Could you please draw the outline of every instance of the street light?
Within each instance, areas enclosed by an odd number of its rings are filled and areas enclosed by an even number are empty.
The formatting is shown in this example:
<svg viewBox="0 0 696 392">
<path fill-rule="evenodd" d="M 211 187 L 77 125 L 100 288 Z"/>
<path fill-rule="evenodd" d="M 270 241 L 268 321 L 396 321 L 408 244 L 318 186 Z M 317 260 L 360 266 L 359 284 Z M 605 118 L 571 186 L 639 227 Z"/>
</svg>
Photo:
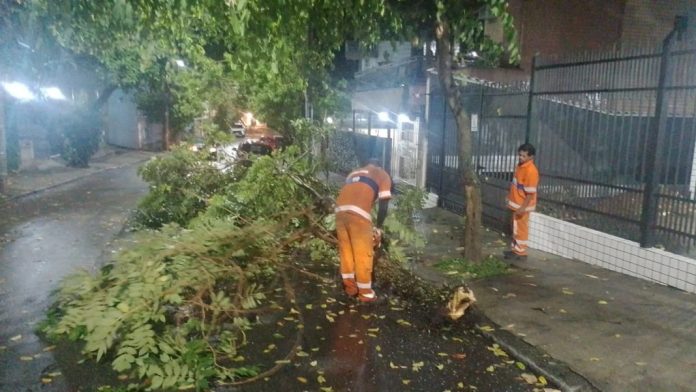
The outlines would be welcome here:
<svg viewBox="0 0 696 392">
<path fill-rule="evenodd" d="M 11 96 L 21 101 L 29 101 L 37 99 L 35 95 L 25 84 L 19 82 L 3 82 L 2 85 L 5 91 Z"/>
<path fill-rule="evenodd" d="M 40 90 L 44 97 L 55 100 L 64 100 L 68 99 L 66 97 L 61 90 L 57 87 L 48 87 L 44 88 L 41 88 Z"/>
<path fill-rule="evenodd" d="M 389 115 L 387 112 L 382 112 L 378 113 L 378 119 L 381 121 L 388 121 L 390 120 Z"/>
</svg>

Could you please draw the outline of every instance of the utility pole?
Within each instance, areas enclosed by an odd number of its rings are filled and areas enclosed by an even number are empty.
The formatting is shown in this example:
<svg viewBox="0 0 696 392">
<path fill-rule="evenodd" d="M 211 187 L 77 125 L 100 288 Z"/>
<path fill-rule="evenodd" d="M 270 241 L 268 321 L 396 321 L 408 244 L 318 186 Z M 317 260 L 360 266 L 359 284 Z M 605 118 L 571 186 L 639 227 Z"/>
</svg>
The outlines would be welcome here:
<svg viewBox="0 0 696 392">
<path fill-rule="evenodd" d="M 5 118 L 5 93 L 0 89 L 0 194 L 5 193 L 7 186 L 7 154 Z"/>
</svg>

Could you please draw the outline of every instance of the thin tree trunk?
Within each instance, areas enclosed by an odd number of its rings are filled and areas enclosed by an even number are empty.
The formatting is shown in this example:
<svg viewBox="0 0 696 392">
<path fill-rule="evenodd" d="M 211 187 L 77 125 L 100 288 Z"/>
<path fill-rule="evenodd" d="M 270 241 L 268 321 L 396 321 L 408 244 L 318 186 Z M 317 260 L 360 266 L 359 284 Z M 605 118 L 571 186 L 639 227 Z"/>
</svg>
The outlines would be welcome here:
<svg viewBox="0 0 696 392">
<path fill-rule="evenodd" d="M 482 259 L 481 237 L 482 205 L 480 182 L 474 167 L 472 148 L 473 143 L 470 125 L 470 119 L 463 107 L 461 93 L 454 81 L 452 70 L 452 63 L 451 32 L 447 21 L 443 20 L 436 26 L 437 54 L 437 64 L 439 77 L 445 97 L 454 115 L 459 135 L 459 169 L 465 198 L 466 218 L 464 233 L 464 256 L 468 261 L 477 262 Z"/>
</svg>

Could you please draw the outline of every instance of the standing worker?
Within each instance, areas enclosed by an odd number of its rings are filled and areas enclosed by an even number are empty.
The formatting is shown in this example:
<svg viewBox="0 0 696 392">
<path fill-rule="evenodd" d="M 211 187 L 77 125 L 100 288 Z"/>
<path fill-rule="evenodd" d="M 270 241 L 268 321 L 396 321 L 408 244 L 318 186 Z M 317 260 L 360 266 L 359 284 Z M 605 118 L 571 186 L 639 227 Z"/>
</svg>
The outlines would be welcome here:
<svg viewBox="0 0 696 392">
<path fill-rule="evenodd" d="M 379 159 L 370 158 L 363 167 L 355 170 L 347 176 L 345 183 L 340 192 L 336 204 L 336 226 L 340 259 L 340 269 L 345 292 L 352 297 L 356 296 L 360 302 L 373 302 L 378 298 L 372 288 L 372 277 L 374 246 L 381 238 L 383 224 L 387 214 L 389 200 L 392 196 L 391 191 L 392 181 L 388 173 L 380 167 Z M 375 200 L 379 200 L 379 205 L 376 224 L 373 229 L 371 213 Z"/>
<path fill-rule="evenodd" d="M 537 198 L 537 188 L 539 181 L 539 175 L 538 170 L 533 161 L 535 154 L 535 149 L 533 145 L 526 143 L 518 147 L 518 162 L 507 198 L 507 207 L 512 210 L 512 234 L 511 251 L 506 251 L 504 255 L 506 259 L 525 260 L 527 256 L 528 241 L 529 233 L 529 220 L 530 212 L 535 210 Z"/>
</svg>

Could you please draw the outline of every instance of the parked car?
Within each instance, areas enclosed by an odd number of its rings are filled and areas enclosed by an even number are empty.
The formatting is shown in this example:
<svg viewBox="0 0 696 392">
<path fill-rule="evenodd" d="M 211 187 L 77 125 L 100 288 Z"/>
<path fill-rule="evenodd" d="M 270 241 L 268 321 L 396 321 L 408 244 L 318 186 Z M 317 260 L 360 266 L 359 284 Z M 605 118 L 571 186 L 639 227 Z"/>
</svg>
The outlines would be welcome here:
<svg viewBox="0 0 696 392">
<path fill-rule="evenodd" d="M 246 133 L 246 129 L 244 126 L 241 122 L 235 122 L 230 128 L 230 132 L 234 135 L 238 137 L 245 137 Z"/>
</svg>

